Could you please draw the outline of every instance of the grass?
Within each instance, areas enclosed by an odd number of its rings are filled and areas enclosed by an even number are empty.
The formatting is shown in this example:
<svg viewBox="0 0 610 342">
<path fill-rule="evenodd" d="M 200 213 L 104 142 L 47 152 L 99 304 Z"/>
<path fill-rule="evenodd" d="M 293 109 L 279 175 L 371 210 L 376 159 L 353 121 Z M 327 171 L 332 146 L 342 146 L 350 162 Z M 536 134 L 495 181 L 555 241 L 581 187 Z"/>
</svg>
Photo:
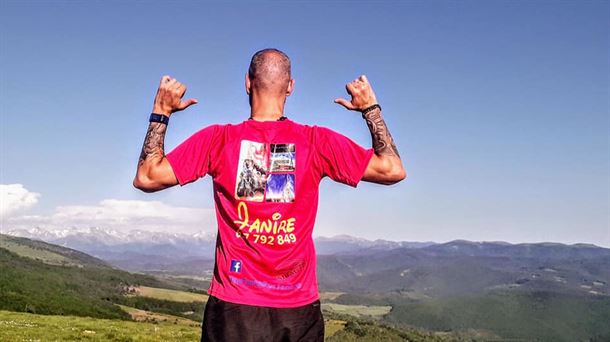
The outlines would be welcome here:
<svg viewBox="0 0 610 342">
<path fill-rule="evenodd" d="M 338 332 L 344 329 L 345 326 L 347 322 L 342 320 L 332 319 L 326 319 L 325 322 L 325 338 L 329 338 L 333 336 Z"/>
<path fill-rule="evenodd" d="M 176 322 L 185 325 L 189 325 L 193 324 L 193 320 L 167 314 L 155 313 L 156 312 L 147 311 L 127 306 L 122 305 L 118 305 L 121 309 L 128 313 L 134 321 L 141 322 L 168 322 L 172 323 Z"/>
<path fill-rule="evenodd" d="M 109 319 L 99 319 L 84 317 L 39 315 L 35 314 L 0 311 L 0 341 L 119 341 L 123 342 L 136 341 L 200 341 L 201 332 L 199 324 L 188 320 L 180 321 L 149 323 L 137 322 Z"/>
<path fill-rule="evenodd" d="M 206 302 L 209 296 L 202 294 L 189 292 L 176 290 L 172 290 L 152 287 L 142 286 L 133 288 L 135 290 L 134 294 L 139 296 L 153 298 L 163 300 L 167 300 L 177 302 Z"/>
<path fill-rule="evenodd" d="M 378 317 L 386 315 L 392 310 L 392 306 L 374 306 L 354 305 L 350 305 L 329 303 L 322 304 L 323 309 L 337 313 L 346 314 L 357 317 L 367 316 L 374 317 Z"/>
<path fill-rule="evenodd" d="M 71 316 L 41 315 L 0 310 L 0 341 L 119 341 L 123 342 L 176 341 L 185 342 L 201 340 L 201 327 L 199 323 L 173 316 L 154 313 L 123 306 L 121 308 L 140 321 L 130 321 Z M 325 325 L 326 339 L 330 338 L 345 328 L 346 321 L 334 319 L 327 319 Z"/>
<path fill-rule="evenodd" d="M 201 341 L 201 323 L 170 315 L 151 312 L 121 305 L 120 308 L 139 321 L 129 321 L 114 319 L 105 319 L 85 317 L 52 315 L 44 315 L 0 310 L 0 341 L 99 341 L 144 342 L 155 341 L 170 342 L 174 341 L 187 342 Z M 455 341 L 452 337 L 437 333 L 419 331 L 412 329 L 398 329 L 371 321 L 365 321 L 352 316 L 325 312 L 325 341 L 356 341 L 360 342 L 369 341 L 376 342 L 383 341 L 444 342 Z"/>
</svg>

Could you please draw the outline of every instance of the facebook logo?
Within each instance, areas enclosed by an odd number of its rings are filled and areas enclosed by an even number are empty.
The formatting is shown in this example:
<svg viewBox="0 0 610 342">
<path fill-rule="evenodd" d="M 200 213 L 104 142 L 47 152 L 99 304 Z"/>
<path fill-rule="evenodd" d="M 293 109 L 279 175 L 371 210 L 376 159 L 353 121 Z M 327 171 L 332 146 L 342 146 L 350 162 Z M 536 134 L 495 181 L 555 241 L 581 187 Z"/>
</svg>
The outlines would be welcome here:
<svg viewBox="0 0 610 342">
<path fill-rule="evenodd" d="M 231 272 L 240 273 L 242 268 L 242 262 L 238 260 L 232 260 L 231 263 L 231 268 L 230 270 Z"/>
</svg>

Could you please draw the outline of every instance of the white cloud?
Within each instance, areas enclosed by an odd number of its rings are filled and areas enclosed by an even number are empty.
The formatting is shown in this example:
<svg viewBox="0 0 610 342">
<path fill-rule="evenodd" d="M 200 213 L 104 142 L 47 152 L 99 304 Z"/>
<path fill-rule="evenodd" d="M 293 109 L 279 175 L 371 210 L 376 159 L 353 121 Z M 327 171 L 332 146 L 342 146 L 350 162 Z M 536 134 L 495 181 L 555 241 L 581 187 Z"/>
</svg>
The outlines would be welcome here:
<svg viewBox="0 0 610 342">
<path fill-rule="evenodd" d="M 24 188 L 22 184 L 0 184 L 0 218 L 4 218 L 16 212 L 30 207 L 36 204 L 40 195 L 39 193 L 31 192 Z"/>
<path fill-rule="evenodd" d="M 192 208 L 171 206 L 158 201 L 120 200 L 115 199 L 106 199 L 95 205 L 90 206 L 74 205 L 57 207 L 52 215 L 24 215 L 5 219 L 3 223 L 3 229 L 9 230 L 16 229 L 30 229 L 36 227 L 51 230 L 96 227 L 126 232 L 137 230 L 177 233 L 211 232 L 215 231 L 216 224 L 214 210 L 207 208 Z"/>
</svg>

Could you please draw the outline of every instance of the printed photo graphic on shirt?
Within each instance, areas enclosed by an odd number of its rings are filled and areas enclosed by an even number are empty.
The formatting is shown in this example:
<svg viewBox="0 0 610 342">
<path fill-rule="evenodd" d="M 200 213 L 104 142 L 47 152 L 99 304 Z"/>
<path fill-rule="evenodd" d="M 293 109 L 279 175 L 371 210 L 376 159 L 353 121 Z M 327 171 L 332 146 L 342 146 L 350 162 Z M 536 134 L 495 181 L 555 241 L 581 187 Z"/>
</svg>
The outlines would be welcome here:
<svg viewBox="0 0 610 342">
<path fill-rule="evenodd" d="M 295 144 L 270 144 L 270 172 L 290 172 L 295 171 Z"/>
<path fill-rule="evenodd" d="M 295 174 L 270 174 L 267 180 L 266 197 L 266 202 L 293 202 L 295 198 Z"/>
<path fill-rule="evenodd" d="M 267 168 L 268 149 L 266 144 L 245 140 L 241 142 L 239 162 L 237 174 L 235 195 L 237 199 L 260 202 L 265 199 L 266 178 L 268 173 Z"/>
</svg>

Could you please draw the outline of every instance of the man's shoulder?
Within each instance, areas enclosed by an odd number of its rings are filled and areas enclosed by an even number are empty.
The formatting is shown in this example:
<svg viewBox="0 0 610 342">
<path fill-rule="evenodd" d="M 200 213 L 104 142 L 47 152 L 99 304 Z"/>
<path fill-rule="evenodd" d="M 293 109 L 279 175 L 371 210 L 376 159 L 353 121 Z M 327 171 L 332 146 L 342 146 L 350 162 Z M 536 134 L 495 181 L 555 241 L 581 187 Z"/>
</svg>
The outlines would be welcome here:
<svg viewBox="0 0 610 342">
<path fill-rule="evenodd" d="M 211 124 L 203 126 L 202 126 L 193 134 L 195 135 L 216 134 L 221 131 L 225 129 L 226 124 Z"/>
<path fill-rule="evenodd" d="M 306 133 L 311 136 L 313 141 L 317 143 L 323 143 L 329 140 L 347 137 L 346 135 L 339 130 L 324 126 L 316 124 L 306 124 L 290 120 L 296 129 Z"/>
<path fill-rule="evenodd" d="M 291 123 L 294 127 L 305 129 L 312 129 L 313 127 L 317 127 L 315 125 L 311 125 L 307 124 L 292 120 L 293 119 L 288 119 L 287 121 Z"/>
<path fill-rule="evenodd" d="M 312 132 L 321 131 L 333 131 L 333 130 L 327 127 L 318 125 L 316 124 L 308 124 L 290 120 L 290 121 L 294 126 L 294 127 L 309 131 L 314 131 Z"/>
<path fill-rule="evenodd" d="M 332 134 L 332 130 L 326 127 L 315 124 L 309 124 L 291 121 L 292 127 L 292 132 L 305 138 L 311 142 L 315 144 L 320 140 L 320 136 L 323 136 L 329 133 Z"/>
</svg>

